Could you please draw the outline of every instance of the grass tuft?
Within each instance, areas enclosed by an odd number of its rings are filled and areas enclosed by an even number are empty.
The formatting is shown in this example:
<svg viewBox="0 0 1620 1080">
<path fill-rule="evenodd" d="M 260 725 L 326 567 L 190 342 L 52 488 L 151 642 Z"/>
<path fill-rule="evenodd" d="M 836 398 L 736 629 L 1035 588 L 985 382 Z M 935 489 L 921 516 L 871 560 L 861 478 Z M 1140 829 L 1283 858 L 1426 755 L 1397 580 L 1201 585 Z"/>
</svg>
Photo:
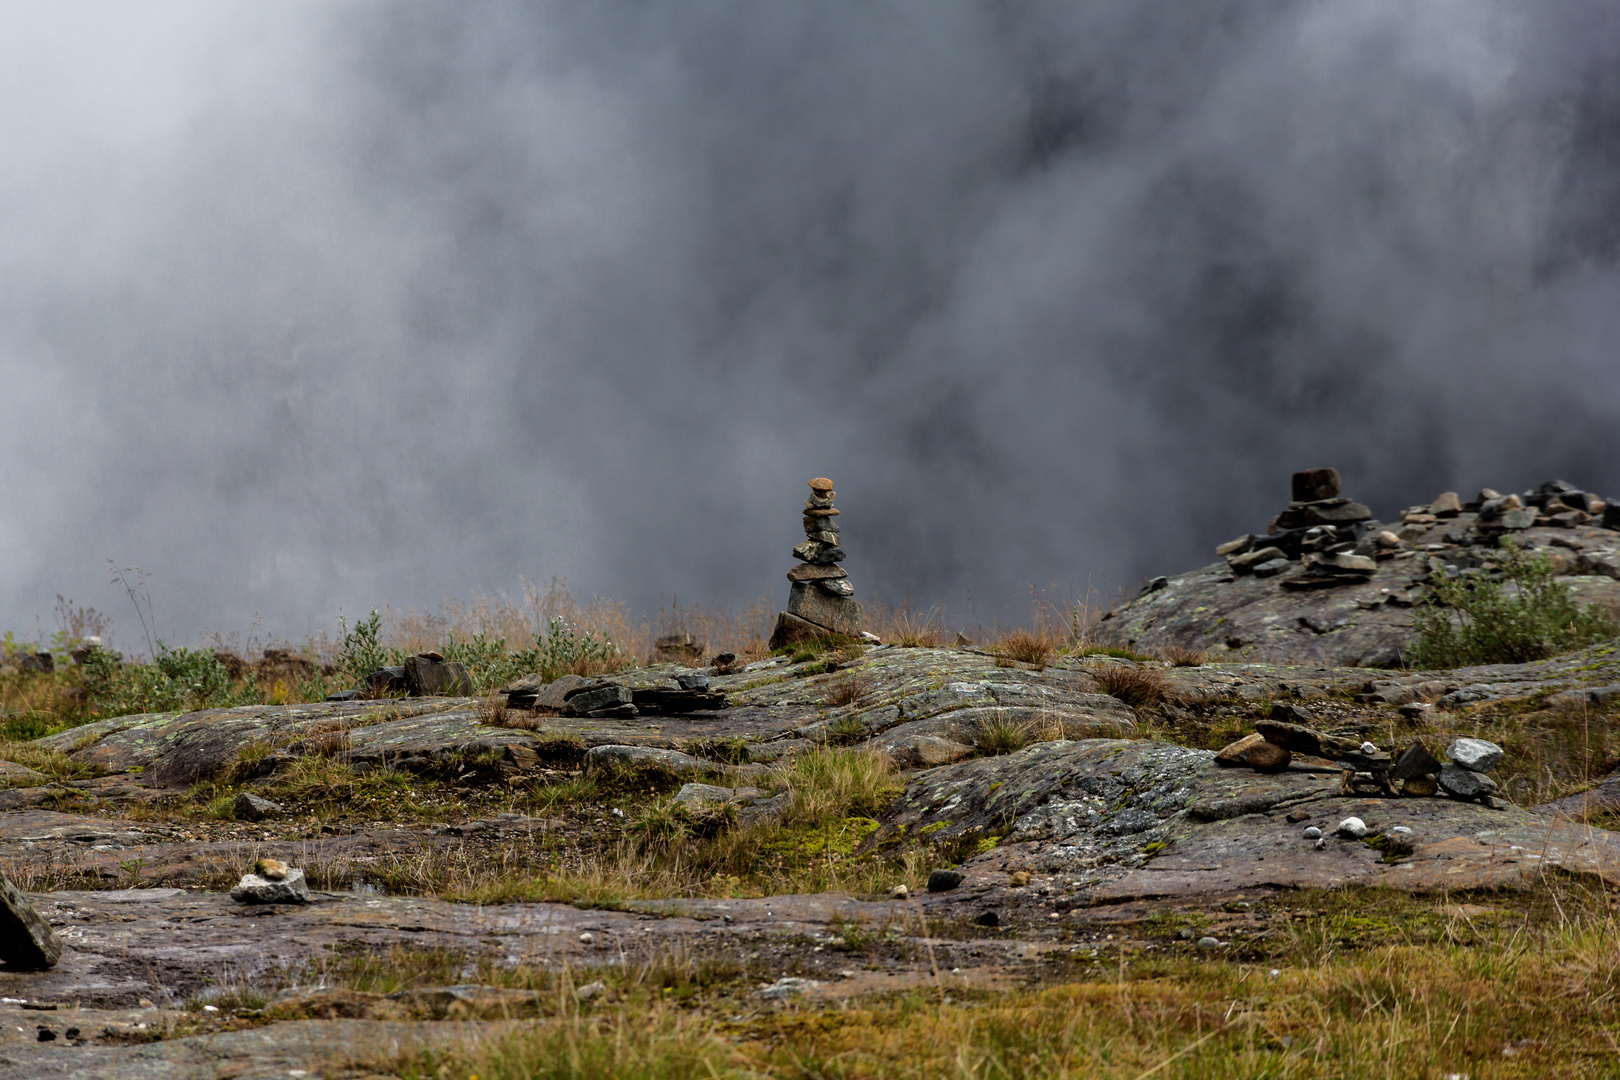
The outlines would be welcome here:
<svg viewBox="0 0 1620 1080">
<path fill-rule="evenodd" d="M 1170 694 L 1170 684 L 1160 672 L 1152 669 L 1120 664 L 1111 664 L 1101 668 L 1090 670 L 1090 674 L 1104 692 L 1135 708 L 1150 706 L 1167 700 Z"/>
</svg>

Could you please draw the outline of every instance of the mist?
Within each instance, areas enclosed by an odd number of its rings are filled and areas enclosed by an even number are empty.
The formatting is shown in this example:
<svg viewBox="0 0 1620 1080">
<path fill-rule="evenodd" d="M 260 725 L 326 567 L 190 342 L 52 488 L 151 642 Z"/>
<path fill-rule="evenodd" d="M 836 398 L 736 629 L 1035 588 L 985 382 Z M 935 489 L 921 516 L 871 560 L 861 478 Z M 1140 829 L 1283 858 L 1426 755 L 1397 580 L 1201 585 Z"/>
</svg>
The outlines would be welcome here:
<svg viewBox="0 0 1620 1080">
<path fill-rule="evenodd" d="M 1620 17 L 1608 2 L 1236 0 L 1162 6 L 1087 0 L 766 5 L 742 3 L 57 3 L 0 8 L 0 629 L 23 631 L 62 594 L 112 612 L 127 647 L 137 625 L 108 562 L 148 571 L 159 632 L 173 643 L 249 626 L 295 638 L 383 604 L 408 608 L 554 576 L 645 611 L 669 596 L 702 603 L 785 595 L 807 477 L 834 477 L 856 596 L 1016 622 L 1031 587 L 1103 593 L 1211 561 L 1214 544 L 1266 525 L 1295 469 L 1328 464 L 1384 519 L 1443 490 L 1519 489 L 1553 477 L 1620 495 Z"/>
</svg>

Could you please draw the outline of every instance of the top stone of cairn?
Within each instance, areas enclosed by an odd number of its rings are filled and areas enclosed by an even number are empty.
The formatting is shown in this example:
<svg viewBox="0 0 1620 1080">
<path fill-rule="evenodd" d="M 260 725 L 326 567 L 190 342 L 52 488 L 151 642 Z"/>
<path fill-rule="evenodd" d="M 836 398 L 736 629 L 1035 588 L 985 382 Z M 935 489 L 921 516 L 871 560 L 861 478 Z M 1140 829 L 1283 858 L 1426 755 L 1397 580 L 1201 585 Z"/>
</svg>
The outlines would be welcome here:
<svg viewBox="0 0 1620 1080">
<path fill-rule="evenodd" d="M 830 479 L 823 477 L 817 477 L 808 481 L 808 485 L 814 492 L 818 493 L 830 491 L 834 490 L 834 484 Z"/>
<path fill-rule="evenodd" d="M 1339 495 L 1341 488 L 1341 480 L 1338 471 L 1333 468 L 1316 468 L 1297 472 L 1292 475 L 1292 502 L 1311 502 L 1335 498 Z"/>
</svg>

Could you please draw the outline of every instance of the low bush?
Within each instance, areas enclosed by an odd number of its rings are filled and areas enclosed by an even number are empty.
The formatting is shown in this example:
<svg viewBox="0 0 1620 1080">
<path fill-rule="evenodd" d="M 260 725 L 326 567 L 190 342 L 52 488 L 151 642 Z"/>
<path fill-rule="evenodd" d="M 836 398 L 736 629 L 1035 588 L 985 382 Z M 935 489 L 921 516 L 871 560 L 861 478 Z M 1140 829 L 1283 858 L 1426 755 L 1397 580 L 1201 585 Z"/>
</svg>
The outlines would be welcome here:
<svg viewBox="0 0 1620 1080">
<path fill-rule="evenodd" d="M 1522 550 L 1510 539 L 1505 539 L 1497 560 L 1502 580 L 1482 575 L 1433 581 L 1431 602 L 1412 612 L 1418 638 L 1410 658 L 1415 668 L 1444 669 L 1486 664 L 1530 662 L 1577 649 L 1620 634 L 1620 624 L 1612 613 L 1595 606 L 1578 604 L 1567 584 L 1556 579 L 1550 558 Z"/>
</svg>

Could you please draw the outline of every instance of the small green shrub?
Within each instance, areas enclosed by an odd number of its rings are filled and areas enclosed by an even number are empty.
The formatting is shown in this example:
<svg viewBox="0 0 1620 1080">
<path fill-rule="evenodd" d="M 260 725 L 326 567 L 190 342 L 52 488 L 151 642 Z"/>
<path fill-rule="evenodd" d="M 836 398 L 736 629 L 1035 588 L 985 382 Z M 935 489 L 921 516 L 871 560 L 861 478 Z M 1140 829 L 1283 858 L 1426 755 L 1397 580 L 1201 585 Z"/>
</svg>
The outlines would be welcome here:
<svg viewBox="0 0 1620 1080">
<path fill-rule="evenodd" d="M 338 616 L 342 638 L 337 659 L 338 668 L 357 685 L 368 675 L 380 668 L 402 664 L 405 657 L 403 651 L 383 646 L 380 641 L 380 613 L 374 608 L 368 618 L 358 621 L 352 631 L 348 628 L 344 616 Z"/>
<path fill-rule="evenodd" d="M 249 685 L 246 696 L 233 692 L 229 671 L 208 651 L 169 647 L 159 640 L 155 657 L 148 664 L 122 663 L 104 649 L 91 652 L 82 670 L 85 690 L 93 712 L 103 716 L 219 708 L 258 701 L 257 685 Z"/>
<path fill-rule="evenodd" d="M 1510 540 L 1504 540 L 1498 560 L 1504 581 L 1482 576 L 1434 581 L 1431 602 L 1413 611 L 1418 637 L 1410 659 L 1416 668 L 1438 669 L 1502 663 L 1520 663 L 1539 660 L 1620 635 L 1620 625 L 1609 611 L 1576 602 L 1568 585 L 1555 578 L 1552 562 L 1544 555 L 1527 553 Z M 1516 594 L 1509 594 L 1503 581 L 1516 585 Z"/>
</svg>

